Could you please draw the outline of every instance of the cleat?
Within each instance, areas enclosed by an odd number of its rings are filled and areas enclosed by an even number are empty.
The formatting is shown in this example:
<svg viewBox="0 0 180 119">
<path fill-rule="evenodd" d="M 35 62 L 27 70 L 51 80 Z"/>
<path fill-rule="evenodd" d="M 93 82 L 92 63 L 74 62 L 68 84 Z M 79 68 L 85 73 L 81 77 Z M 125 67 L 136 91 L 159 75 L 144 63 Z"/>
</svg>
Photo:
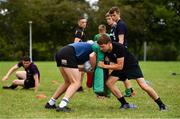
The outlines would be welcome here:
<svg viewBox="0 0 180 119">
<path fill-rule="evenodd" d="M 159 107 L 160 111 L 166 111 L 167 109 L 167 107 L 163 104 Z"/>
<path fill-rule="evenodd" d="M 60 108 L 59 105 L 56 109 L 57 112 L 70 112 L 71 110 L 71 109 L 65 106 L 66 107 Z"/>
<path fill-rule="evenodd" d="M 56 109 L 57 108 L 55 104 L 53 105 L 48 104 L 50 103 L 46 103 L 45 108 L 48 109 Z"/>
<path fill-rule="evenodd" d="M 122 109 L 133 109 L 137 108 L 137 106 L 133 104 L 127 104 L 129 103 L 122 105 L 121 104 L 120 109 L 124 110 Z"/>
</svg>

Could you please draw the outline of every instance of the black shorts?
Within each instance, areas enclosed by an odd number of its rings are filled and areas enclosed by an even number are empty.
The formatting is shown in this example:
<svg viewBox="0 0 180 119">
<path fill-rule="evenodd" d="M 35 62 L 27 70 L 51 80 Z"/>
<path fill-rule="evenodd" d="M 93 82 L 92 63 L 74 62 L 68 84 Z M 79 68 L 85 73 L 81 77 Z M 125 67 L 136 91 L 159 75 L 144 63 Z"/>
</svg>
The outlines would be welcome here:
<svg viewBox="0 0 180 119">
<path fill-rule="evenodd" d="M 133 67 L 121 70 L 114 70 L 110 75 L 112 76 L 119 77 L 120 82 L 121 81 L 125 81 L 127 79 L 132 79 L 143 78 L 143 74 L 138 64 L 137 66 L 133 66 Z"/>
<path fill-rule="evenodd" d="M 57 67 L 61 67 L 59 66 L 63 67 L 74 68 L 78 68 L 78 60 L 77 60 L 74 48 L 71 46 L 67 46 L 63 47 L 57 54 L 56 52 L 55 58 L 57 65 Z"/>
<path fill-rule="evenodd" d="M 35 87 L 35 80 L 33 79 L 26 79 L 24 82 L 24 88 L 28 89 L 31 88 Z"/>
</svg>

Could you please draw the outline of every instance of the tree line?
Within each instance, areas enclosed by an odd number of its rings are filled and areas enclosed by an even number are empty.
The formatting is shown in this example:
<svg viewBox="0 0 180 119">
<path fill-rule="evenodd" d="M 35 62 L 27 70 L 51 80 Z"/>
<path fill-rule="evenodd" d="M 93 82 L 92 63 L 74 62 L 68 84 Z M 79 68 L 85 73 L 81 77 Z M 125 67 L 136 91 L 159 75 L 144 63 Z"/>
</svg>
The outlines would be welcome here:
<svg viewBox="0 0 180 119">
<path fill-rule="evenodd" d="M 39 60 L 43 61 L 50 60 L 54 60 L 54 53 L 63 46 L 73 42 L 75 30 L 75 28 L 77 25 L 77 21 L 80 16 L 85 15 L 88 17 L 88 26 L 86 29 L 87 39 L 93 39 L 94 35 L 98 33 L 98 25 L 103 24 L 107 25 L 106 21 L 105 19 L 105 15 L 112 6 L 116 6 L 120 7 L 122 19 L 126 22 L 128 29 L 128 36 L 129 50 L 135 54 L 139 60 L 143 58 L 143 44 L 146 40 L 147 44 L 147 60 L 163 60 L 167 61 L 172 60 L 180 60 L 180 13 L 180 1 L 178 0 L 107 0 L 100 0 L 92 5 L 88 5 L 90 4 L 84 0 L 0 0 L 0 60 L 17 60 L 21 57 L 25 55 L 29 55 L 29 21 L 32 21 L 33 56 L 33 60 Z M 111 29 L 107 26 L 108 30 Z"/>
</svg>

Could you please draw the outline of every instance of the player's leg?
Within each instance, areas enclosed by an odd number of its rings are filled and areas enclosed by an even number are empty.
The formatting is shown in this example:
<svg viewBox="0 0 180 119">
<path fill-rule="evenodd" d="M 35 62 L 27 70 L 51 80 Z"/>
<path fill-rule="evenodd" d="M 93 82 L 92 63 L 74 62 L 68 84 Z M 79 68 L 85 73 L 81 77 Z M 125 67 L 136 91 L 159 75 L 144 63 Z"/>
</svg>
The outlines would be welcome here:
<svg viewBox="0 0 180 119">
<path fill-rule="evenodd" d="M 56 110 L 58 111 L 62 111 L 67 112 L 65 111 L 70 111 L 69 107 L 68 109 L 67 106 L 69 102 L 69 100 L 75 93 L 81 85 L 81 72 L 80 74 L 79 69 L 75 68 L 65 68 L 64 70 L 68 76 L 68 78 L 70 82 L 70 84 L 65 93 L 65 94 L 58 107 Z"/>
<path fill-rule="evenodd" d="M 147 93 L 151 98 L 155 100 L 159 97 L 153 88 L 148 85 L 145 81 L 144 78 L 139 78 L 136 80 L 139 86 L 146 92 L 147 92 Z"/>
<path fill-rule="evenodd" d="M 64 81 L 64 83 L 58 87 L 56 91 L 55 92 L 52 97 L 45 106 L 45 108 L 51 109 L 56 108 L 55 104 L 57 99 L 64 93 L 70 84 L 70 82 L 66 73 L 65 72 L 63 67 L 60 67 L 59 70 L 63 77 Z"/>
<path fill-rule="evenodd" d="M 24 81 L 26 80 L 23 80 L 15 79 L 10 86 L 3 86 L 3 89 L 14 89 L 18 86 L 24 86 Z"/>
<path fill-rule="evenodd" d="M 150 86 L 146 83 L 143 77 L 143 74 L 140 67 L 139 66 L 138 64 L 137 66 L 132 68 L 126 71 L 128 72 L 126 72 L 128 75 L 128 79 L 136 79 L 137 82 L 140 87 L 154 100 L 158 105 L 160 109 L 161 110 L 165 110 L 166 108 L 164 104 L 162 102 L 155 90 Z"/>
<path fill-rule="evenodd" d="M 21 80 L 17 79 L 13 81 L 11 86 L 9 86 L 13 89 L 14 89 L 18 86 L 24 86 L 24 84 L 25 80 Z"/>
<path fill-rule="evenodd" d="M 26 78 L 26 71 L 17 71 L 16 73 L 16 77 L 19 79 L 25 80 Z"/>
<path fill-rule="evenodd" d="M 119 78 L 119 77 L 110 76 L 106 82 L 107 87 L 110 89 L 113 94 L 121 104 L 120 109 L 135 108 L 136 108 L 136 106 L 128 103 L 125 99 L 121 92 L 120 91 L 117 87 L 116 85 L 115 85 Z"/>
<path fill-rule="evenodd" d="M 132 87 L 130 80 L 127 79 L 124 81 L 123 82 L 126 89 L 125 91 L 125 95 L 123 96 L 127 97 L 130 97 L 135 96 L 135 92 Z"/>
<path fill-rule="evenodd" d="M 19 80 L 17 79 L 13 81 L 13 85 L 24 86 L 24 81 L 26 80 Z"/>
<path fill-rule="evenodd" d="M 79 92 L 83 92 L 83 90 L 82 83 L 80 84 L 82 85 L 78 88 L 77 92 L 78 91 Z M 81 81 L 82 82 L 83 82 L 83 80 L 85 72 L 81 71 Z"/>
<path fill-rule="evenodd" d="M 64 68 L 59 68 L 60 71 L 63 77 L 64 81 L 64 83 L 58 87 L 57 91 L 54 93 L 53 97 L 54 99 L 58 99 L 59 97 L 60 96 L 64 93 L 70 84 L 70 82 L 67 75 L 64 70 Z"/>
<path fill-rule="evenodd" d="M 119 78 L 117 77 L 110 76 L 106 82 L 107 87 L 110 89 L 114 96 L 119 97 L 123 97 L 122 93 L 120 91 L 117 87 L 116 85 L 115 85 Z"/>
<path fill-rule="evenodd" d="M 139 78 L 136 80 L 139 86 L 153 99 L 158 105 L 161 111 L 162 110 L 166 110 L 165 104 L 163 103 L 158 95 L 154 89 L 145 82 L 144 78 Z"/>
<path fill-rule="evenodd" d="M 26 71 L 17 71 L 16 73 L 16 77 L 19 79 L 14 80 L 10 86 L 3 86 L 3 89 L 15 89 L 18 85 L 23 86 L 24 85 L 24 81 L 26 78 Z M 23 81 L 18 81 L 21 80 Z"/>
<path fill-rule="evenodd" d="M 65 71 L 67 75 L 68 73 L 68 77 L 70 81 L 70 84 L 65 93 L 65 97 L 67 98 L 71 98 L 73 95 L 77 90 L 80 86 L 81 84 L 81 74 L 77 68 L 65 68 Z"/>
</svg>

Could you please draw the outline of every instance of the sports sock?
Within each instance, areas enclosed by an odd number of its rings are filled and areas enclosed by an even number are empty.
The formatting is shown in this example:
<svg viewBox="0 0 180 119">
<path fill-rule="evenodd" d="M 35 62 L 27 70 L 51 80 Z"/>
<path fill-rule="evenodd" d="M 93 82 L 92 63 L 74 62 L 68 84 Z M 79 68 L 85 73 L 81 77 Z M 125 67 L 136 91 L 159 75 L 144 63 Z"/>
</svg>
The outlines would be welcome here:
<svg viewBox="0 0 180 119">
<path fill-rule="evenodd" d="M 133 88 L 130 88 L 132 94 L 133 91 Z"/>
<path fill-rule="evenodd" d="M 57 102 L 56 101 L 54 98 L 51 98 L 48 103 L 52 106 L 53 105 Z"/>
<path fill-rule="evenodd" d="M 158 104 L 159 107 L 165 104 L 160 100 L 162 99 L 159 98 L 154 101 Z"/>
<path fill-rule="evenodd" d="M 132 95 L 131 94 L 131 90 L 132 89 L 128 88 L 125 90 L 125 94 L 128 96 Z"/>
<path fill-rule="evenodd" d="M 127 104 L 128 104 L 128 101 L 127 103 L 124 97 L 120 97 L 122 98 L 117 98 L 122 105 Z"/>
<path fill-rule="evenodd" d="M 68 98 L 64 97 L 61 101 L 61 103 L 59 105 L 60 108 L 62 108 L 66 106 L 67 106 L 67 105 L 69 102 Z"/>
</svg>

